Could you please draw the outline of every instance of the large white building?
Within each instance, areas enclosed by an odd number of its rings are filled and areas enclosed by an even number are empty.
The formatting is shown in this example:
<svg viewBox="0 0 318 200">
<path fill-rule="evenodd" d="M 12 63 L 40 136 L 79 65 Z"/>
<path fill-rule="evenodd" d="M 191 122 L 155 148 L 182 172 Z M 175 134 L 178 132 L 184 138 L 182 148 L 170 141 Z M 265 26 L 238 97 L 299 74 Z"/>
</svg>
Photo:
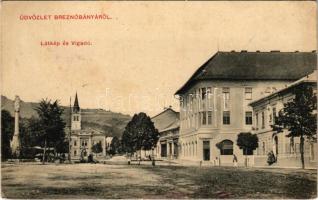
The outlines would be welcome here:
<svg viewBox="0 0 318 200">
<path fill-rule="evenodd" d="M 195 72 L 191 77 L 175 94 L 179 96 L 180 102 L 180 124 L 179 149 L 179 159 L 209 162 L 217 161 L 223 165 L 232 165 L 233 155 L 237 156 L 239 164 L 243 165 L 244 161 L 243 152 L 236 144 L 237 136 L 240 132 L 252 132 L 254 112 L 249 104 L 254 100 L 258 99 L 283 88 L 287 85 L 308 74 L 316 68 L 316 61 L 317 57 L 315 52 L 281 52 L 277 51 L 265 52 L 250 52 L 244 51 L 238 52 L 233 51 L 229 52 L 218 52 L 214 55 Z"/>
</svg>

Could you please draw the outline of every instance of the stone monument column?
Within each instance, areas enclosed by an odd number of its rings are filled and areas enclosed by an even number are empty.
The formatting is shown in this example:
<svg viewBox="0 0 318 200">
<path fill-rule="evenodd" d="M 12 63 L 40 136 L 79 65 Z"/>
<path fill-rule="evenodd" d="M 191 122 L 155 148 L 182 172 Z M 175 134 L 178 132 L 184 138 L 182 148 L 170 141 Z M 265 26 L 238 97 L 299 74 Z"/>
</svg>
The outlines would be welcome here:
<svg viewBox="0 0 318 200">
<path fill-rule="evenodd" d="M 19 120 L 20 104 L 20 100 L 19 96 L 16 96 L 15 99 L 14 105 L 15 115 L 15 119 L 14 134 L 10 145 L 11 147 L 13 157 L 14 155 L 17 158 L 19 158 L 20 154 L 20 148 L 19 131 Z"/>
<path fill-rule="evenodd" d="M 106 156 L 106 151 L 107 145 L 106 136 L 104 136 L 104 140 L 102 144 L 103 144 L 103 156 Z"/>
</svg>

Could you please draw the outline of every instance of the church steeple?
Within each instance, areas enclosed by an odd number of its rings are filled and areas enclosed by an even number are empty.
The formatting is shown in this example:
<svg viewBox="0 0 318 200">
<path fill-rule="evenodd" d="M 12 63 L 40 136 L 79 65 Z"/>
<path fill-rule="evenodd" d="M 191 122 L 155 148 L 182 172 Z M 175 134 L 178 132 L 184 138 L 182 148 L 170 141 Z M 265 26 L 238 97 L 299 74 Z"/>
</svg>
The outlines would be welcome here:
<svg viewBox="0 0 318 200">
<path fill-rule="evenodd" d="M 79 103 L 78 102 L 77 91 L 76 94 L 73 108 L 73 112 L 77 113 L 78 112 L 80 111 Z"/>
<path fill-rule="evenodd" d="M 81 130 L 81 112 L 78 101 L 77 92 L 76 92 L 74 104 L 72 111 L 72 115 L 71 130 Z"/>
</svg>

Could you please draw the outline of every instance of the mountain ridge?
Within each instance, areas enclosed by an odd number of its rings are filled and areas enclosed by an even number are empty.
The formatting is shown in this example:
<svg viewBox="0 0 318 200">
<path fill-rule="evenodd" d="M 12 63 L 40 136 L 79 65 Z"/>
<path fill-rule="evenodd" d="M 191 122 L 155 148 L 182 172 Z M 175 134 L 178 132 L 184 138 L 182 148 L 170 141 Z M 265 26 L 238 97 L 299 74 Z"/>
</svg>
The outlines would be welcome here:
<svg viewBox="0 0 318 200">
<path fill-rule="evenodd" d="M 82 128 L 88 128 L 88 127 L 100 130 L 100 131 L 104 131 L 107 136 L 113 136 L 121 137 L 123 131 L 127 123 L 130 121 L 131 117 L 130 115 L 108 111 L 98 108 L 90 108 L 86 109 L 81 109 L 82 115 Z M 26 102 L 21 99 L 20 108 L 20 114 L 21 118 L 25 118 L 28 119 L 32 117 L 38 117 L 37 113 L 35 109 L 39 104 L 34 102 Z M 13 117 L 14 115 L 14 101 L 10 99 L 5 96 L 1 95 L 1 109 L 8 110 Z M 64 111 L 62 117 L 65 122 L 67 127 L 70 123 L 70 108 L 66 106 L 61 106 Z"/>
</svg>

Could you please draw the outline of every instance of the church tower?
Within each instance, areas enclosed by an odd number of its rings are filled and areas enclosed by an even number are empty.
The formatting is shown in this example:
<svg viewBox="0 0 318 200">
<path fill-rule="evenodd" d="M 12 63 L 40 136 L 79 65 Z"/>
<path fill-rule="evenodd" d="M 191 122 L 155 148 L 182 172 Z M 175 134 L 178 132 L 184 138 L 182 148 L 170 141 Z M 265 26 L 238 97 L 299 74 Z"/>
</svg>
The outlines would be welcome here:
<svg viewBox="0 0 318 200">
<path fill-rule="evenodd" d="M 74 104 L 72 111 L 72 117 L 71 130 L 81 130 L 81 112 L 78 101 L 77 92 L 76 93 Z"/>
</svg>

